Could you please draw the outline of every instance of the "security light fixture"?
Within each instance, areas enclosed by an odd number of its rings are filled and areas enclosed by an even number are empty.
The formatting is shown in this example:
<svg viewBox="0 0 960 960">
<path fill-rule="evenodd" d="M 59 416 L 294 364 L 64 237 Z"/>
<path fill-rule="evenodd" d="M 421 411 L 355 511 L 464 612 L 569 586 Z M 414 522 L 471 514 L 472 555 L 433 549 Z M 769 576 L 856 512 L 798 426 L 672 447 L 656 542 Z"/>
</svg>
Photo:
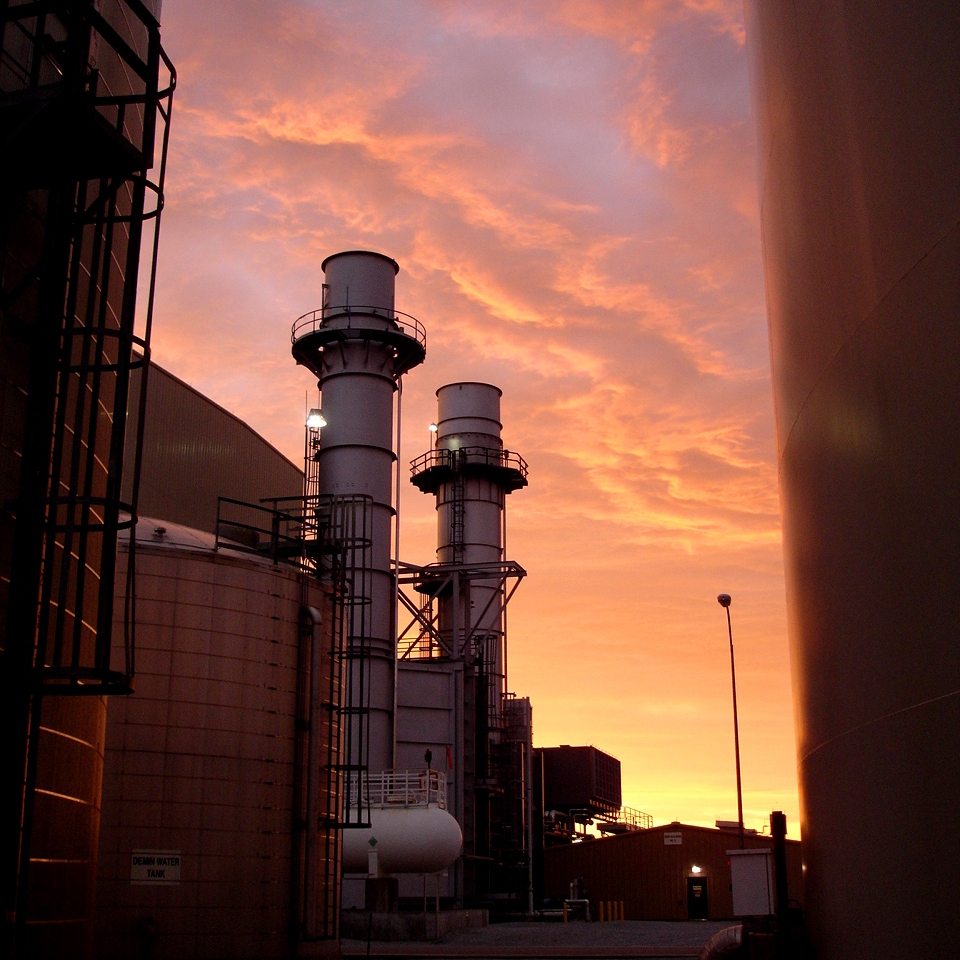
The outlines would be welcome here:
<svg viewBox="0 0 960 960">
<path fill-rule="evenodd" d="M 318 408 L 311 408 L 306 420 L 306 424 L 308 427 L 316 429 L 325 427 L 327 425 L 320 409 Z"/>
</svg>

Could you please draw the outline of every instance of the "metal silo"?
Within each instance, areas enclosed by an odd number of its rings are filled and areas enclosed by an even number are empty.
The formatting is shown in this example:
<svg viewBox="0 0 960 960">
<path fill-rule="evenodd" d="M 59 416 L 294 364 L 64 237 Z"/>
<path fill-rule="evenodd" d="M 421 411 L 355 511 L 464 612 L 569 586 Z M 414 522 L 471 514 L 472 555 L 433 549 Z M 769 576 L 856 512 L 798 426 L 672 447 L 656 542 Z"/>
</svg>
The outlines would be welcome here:
<svg viewBox="0 0 960 960">
<path fill-rule="evenodd" d="M 746 4 L 759 137 L 762 221 L 784 532 L 784 552 L 797 731 L 806 906 L 817 957 L 829 960 L 953 957 L 960 934 L 960 835 L 956 823 L 960 786 L 960 535 L 960 176 L 960 7 L 949 2 L 751 0 Z"/>
<path fill-rule="evenodd" d="M 339 806 L 335 770 L 339 740 L 337 704 L 339 697 L 339 585 L 319 578 L 296 562 L 276 562 L 270 552 L 168 522 L 142 518 L 138 526 L 138 681 L 136 695 L 111 702 L 105 757 L 96 921 L 96 956 L 106 959 L 138 956 L 261 958 L 339 955 Z M 275 519 L 298 535 L 289 518 L 249 505 L 260 512 L 268 536 Z M 119 560 L 123 570 L 129 557 L 128 541 L 122 539 Z"/>
<path fill-rule="evenodd" d="M 136 515 L 136 482 L 126 503 L 122 494 L 124 454 L 136 465 L 139 417 L 129 398 L 130 373 L 148 359 L 153 276 L 148 278 L 145 320 L 136 316 L 140 259 L 154 266 L 174 73 L 159 43 L 158 3 L 123 0 L 69 4 L 45 1 L 0 4 L 0 393 L 4 427 L 0 455 L 0 624 L 3 650 L 0 676 L 3 740 L 0 792 L 6 812 L 0 850 L 5 947 L 15 956 L 85 956 L 90 946 L 106 695 L 131 691 L 133 634 L 115 635 L 113 620 L 117 533 Z"/>
<path fill-rule="evenodd" d="M 395 515 L 392 493 L 396 458 L 393 441 L 394 401 L 402 374 L 423 361 L 425 354 L 425 331 L 419 321 L 394 310 L 396 261 L 379 253 L 352 250 L 328 257 L 321 266 L 325 274 L 322 307 L 296 320 L 292 333 L 294 358 L 318 377 L 325 424 L 312 457 L 319 496 L 363 495 L 372 498 L 368 528 L 348 561 L 353 567 L 349 647 L 354 652 L 349 697 L 355 717 L 348 740 L 347 774 L 391 769 L 394 763 L 394 691 L 396 666 L 395 575 L 391 565 L 391 530 Z"/>
</svg>

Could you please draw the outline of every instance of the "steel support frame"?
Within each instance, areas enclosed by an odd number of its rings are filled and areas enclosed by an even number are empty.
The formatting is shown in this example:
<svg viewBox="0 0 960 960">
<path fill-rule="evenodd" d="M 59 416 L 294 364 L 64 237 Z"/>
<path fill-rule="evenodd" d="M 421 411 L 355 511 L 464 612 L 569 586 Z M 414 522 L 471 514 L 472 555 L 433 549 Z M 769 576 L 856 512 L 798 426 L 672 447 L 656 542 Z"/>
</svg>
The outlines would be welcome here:
<svg viewBox="0 0 960 960">
<path fill-rule="evenodd" d="M 420 604 L 401 589 L 399 593 L 399 601 L 413 617 L 398 634 L 401 641 L 419 623 L 420 633 L 400 656 L 399 660 L 420 659 L 414 655 L 424 638 L 428 638 L 431 655 L 435 645 L 441 657 L 457 660 L 468 659 L 479 636 L 478 626 L 492 610 L 495 598 L 501 598 L 493 614 L 498 618 L 502 616 L 526 572 L 520 565 L 512 561 L 472 564 L 434 564 L 423 566 L 400 563 L 398 581 L 402 585 L 430 584 L 426 602 Z M 474 580 L 498 581 L 498 589 L 492 593 L 484 607 L 474 618 L 477 625 L 465 633 L 459 620 L 460 596 Z M 448 643 L 441 635 L 437 626 L 439 613 L 434 610 L 434 599 L 449 589 L 456 598 L 452 643 Z M 512 578 L 515 583 L 508 589 L 507 584 Z"/>
</svg>

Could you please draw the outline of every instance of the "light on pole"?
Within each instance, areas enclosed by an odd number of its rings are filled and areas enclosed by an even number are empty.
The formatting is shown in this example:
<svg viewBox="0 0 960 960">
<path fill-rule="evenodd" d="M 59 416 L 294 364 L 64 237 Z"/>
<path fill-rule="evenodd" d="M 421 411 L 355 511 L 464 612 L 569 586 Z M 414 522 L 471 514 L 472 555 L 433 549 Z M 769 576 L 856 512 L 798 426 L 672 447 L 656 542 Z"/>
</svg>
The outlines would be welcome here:
<svg viewBox="0 0 960 960">
<path fill-rule="evenodd" d="M 735 666 L 730 613 L 730 606 L 733 598 L 728 594 L 721 594 L 716 598 L 726 612 L 730 650 L 735 747 L 736 777 L 737 781 L 738 827 L 740 848 L 744 849 L 744 829 L 740 761 Z"/>
</svg>

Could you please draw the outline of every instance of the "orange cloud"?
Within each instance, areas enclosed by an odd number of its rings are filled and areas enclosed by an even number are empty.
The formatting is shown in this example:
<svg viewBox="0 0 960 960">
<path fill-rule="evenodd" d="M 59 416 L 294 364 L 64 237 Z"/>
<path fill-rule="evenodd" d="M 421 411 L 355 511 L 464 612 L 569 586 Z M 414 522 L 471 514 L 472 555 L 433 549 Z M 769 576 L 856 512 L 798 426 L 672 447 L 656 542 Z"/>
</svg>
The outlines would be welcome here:
<svg viewBox="0 0 960 960">
<path fill-rule="evenodd" d="M 322 257 L 343 248 L 377 248 L 399 260 L 398 306 L 427 325 L 428 360 L 404 380 L 402 458 L 425 450 L 437 385 L 465 378 L 501 385 L 505 444 L 529 459 L 531 486 L 509 498 L 509 552 L 530 571 L 510 611 L 510 689 L 533 697 L 537 742 L 592 742 L 622 759 L 626 802 L 665 820 L 707 822 L 731 816 L 732 753 L 725 626 L 714 596 L 723 589 L 735 596 L 745 791 L 753 826 L 774 807 L 797 811 L 775 464 L 751 131 L 739 4 L 733 0 L 534 0 L 520 4 L 468 4 L 427 0 L 322 4 L 236 0 L 227 6 L 164 0 L 164 41 L 180 70 L 161 249 L 154 350 L 157 360 L 242 417 L 295 460 L 301 456 L 303 399 L 316 385 L 289 357 L 292 319 L 319 304 Z M 405 484 L 402 500 L 404 558 L 421 563 L 434 556 L 436 515 L 431 499 Z"/>
</svg>

